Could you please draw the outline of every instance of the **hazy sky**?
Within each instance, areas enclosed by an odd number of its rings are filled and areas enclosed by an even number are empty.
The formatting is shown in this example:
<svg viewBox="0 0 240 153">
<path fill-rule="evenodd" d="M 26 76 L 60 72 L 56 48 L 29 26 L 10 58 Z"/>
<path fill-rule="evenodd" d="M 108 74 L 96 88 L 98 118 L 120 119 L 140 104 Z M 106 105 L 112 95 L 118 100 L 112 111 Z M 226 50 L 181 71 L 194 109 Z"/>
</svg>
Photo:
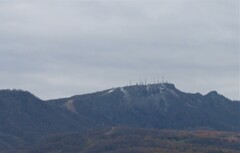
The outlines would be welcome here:
<svg viewBox="0 0 240 153">
<path fill-rule="evenodd" d="M 0 88 L 14 88 L 28 90 L 43 99 L 56 98 L 86 93 L 128 84 L 131 79 L 132 83 L 146 79 L 150 82 L 165 75 L 166 80 L 173 83 L 181 90 L 188 92 L 198 92 L 205 94 L 212 90 L 216 90 L 231 99 L 240 99 L 239 60 L 239 0 L 111 0 L 0 0 Z"/>
</svg>

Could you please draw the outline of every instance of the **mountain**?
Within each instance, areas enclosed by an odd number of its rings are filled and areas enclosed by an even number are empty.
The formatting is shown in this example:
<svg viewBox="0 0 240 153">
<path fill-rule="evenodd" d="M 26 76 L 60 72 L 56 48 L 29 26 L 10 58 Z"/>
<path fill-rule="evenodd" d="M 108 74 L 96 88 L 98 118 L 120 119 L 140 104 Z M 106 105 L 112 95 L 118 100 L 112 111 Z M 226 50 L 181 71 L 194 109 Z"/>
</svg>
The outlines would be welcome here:
<svg viewBox="0 0 240 153">
<path fill-rule="evenodd" d="M 114 126 L 124 126 L 141 127 L 165 129 L 204 129 L 240 131 L 240 119 L 239 115 L 240 103 L 232 101 L 219 94 L 215 90 L 206 95 L 186 93 L 179 90 L 172 84 L 164 83 L 162 84 L 138 85 L 115 88 L 90 94 L 81 95 L 63 99 L 51 100 L 46 103 L 48 103 L 55 107 L 59 107 L 72 112 L 80 116 L 86 116 L 95 121 L 95 127 Z"/>
<path fill-rule="evenodd" d="M 71 132 L 78 136 L 76 138 L 79 142 L 82 136 L 89 136 L 96 131 L 102 130 L 113 127 L 125 127 L 136 130 L 140 128 L 149 129 L 165 129 L 195 131 L 193 130 L 224 131 L 231 131 L 240 132 L 240 101 L 232 101 L 219 94 L 215 91 L 210 92 L 206 95 L 187 93 L 181 91 L 172 84 L 166 83 L 161 84 L 139 85 L 120 87 L 83 95 L 78 95 L 66 98 L 44 101 L 27 91 L 19 90 L 0 90 L 0 153 L 12 153 L 25 152 L 30 147 L 35 146 L 40 149 L 46 145 L 54 147 L 55 144 L 59 146 L 61 142 L 59 139 L 63 139 L 65 144 L 65 138 L 69 138 L 70 145 L 73 145 Z M 131 140 L 131 137 L 125 137 L 123 141 Z M 144 131 L 141 139 L 147 137 Z M 81 145 L 92 140 L 84 140 Z M 93 139 L 98 138 L 93 136 Z M 133 147 L 135 142 L 133 141 Z"/>
</svg>

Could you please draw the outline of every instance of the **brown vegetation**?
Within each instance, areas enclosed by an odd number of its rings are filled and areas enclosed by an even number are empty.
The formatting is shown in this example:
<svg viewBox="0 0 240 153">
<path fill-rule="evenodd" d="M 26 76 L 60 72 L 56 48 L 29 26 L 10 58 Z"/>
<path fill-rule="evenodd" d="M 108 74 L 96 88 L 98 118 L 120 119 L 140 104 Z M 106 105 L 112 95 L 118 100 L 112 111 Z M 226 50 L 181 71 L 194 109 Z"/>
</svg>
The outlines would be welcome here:
<svg viewBox="0 0 240 153">
<path fill-rule="evenodd" d="M 43 140 L 31 148 L 30 152 L 35 153 L 39 153 L 43 152 L 48 153 L 240 153 L 240 134 L 232 132 L 210 131 L 187 131 L 165 130 L 148 129 L 134 128 L 126 128 L 115 127 L 113 128 L 108 128 L 95 131 L 82 135 L 78 134 L 68 134 L 51 136 Z"/>
</svg>

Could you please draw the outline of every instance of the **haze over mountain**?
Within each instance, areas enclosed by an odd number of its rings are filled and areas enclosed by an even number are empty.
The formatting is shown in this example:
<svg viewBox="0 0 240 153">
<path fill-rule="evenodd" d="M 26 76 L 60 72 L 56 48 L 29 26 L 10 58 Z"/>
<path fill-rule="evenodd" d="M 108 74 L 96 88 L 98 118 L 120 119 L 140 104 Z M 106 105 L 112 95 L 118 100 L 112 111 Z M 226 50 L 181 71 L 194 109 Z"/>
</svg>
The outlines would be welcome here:
<svg viewBox="0 0 240 153">
<path fill-rule="evenodd" d="M 20 148 L 24 148 L 28 145 L 37 142 L 48 135 L 57 134 L 62 134 L 72 132 L 83 133 L 101 128 L 122 126 L 140 128 L 168 129 L 183 130 L 197 130 L 201 129 L 210 130 L 233 131 L 240 131 L 240 119 L 239 117 L 240 101 L 232 101 L 214 91 L 210 92 L 206 95 L 202 95 L 199 93 L 185 93 L 176 88 L 173 84 L 165 83 L 160 84 L 138 85 L 120 87 L 83 95 L 78 95 L 67 98 L 58 99 L 45 101 L 41 100 L 32 94 L 26 91 L 16 90 L 0 90 L 0 137 L 2 138 L 0 142 L 0 150 L 13 150 L 13 152 Z"/>
</svg>

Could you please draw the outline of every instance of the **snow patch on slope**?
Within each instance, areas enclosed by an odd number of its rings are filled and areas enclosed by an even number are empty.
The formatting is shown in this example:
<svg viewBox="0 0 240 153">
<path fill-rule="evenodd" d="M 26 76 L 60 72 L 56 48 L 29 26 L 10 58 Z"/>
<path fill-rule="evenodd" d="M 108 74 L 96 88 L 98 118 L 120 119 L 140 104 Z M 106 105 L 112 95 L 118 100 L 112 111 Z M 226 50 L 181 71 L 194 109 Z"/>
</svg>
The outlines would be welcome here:
<svg viewBox="0 0 240 153">
<path fill-rule="evenodd" d="M 131 99 L 129 94 L 127 90 L 126 90 L 122 87 L 121 86 L 120 91 L 124 94 L 124 98 L 128 101 Z"/>
<path fill-rule="evenodd" d="M 127 91 L 123 88 L 122 87 L 120 88 L 121 92 L 125 95 L 128 95 Z"/>
<path fill-rule="evenodd" d="M 77 112 L 74 105 L 74 100 L 68 100 L 64 105 L 66 108 L 73 112 L 77 113 Z"/>
</svg>

